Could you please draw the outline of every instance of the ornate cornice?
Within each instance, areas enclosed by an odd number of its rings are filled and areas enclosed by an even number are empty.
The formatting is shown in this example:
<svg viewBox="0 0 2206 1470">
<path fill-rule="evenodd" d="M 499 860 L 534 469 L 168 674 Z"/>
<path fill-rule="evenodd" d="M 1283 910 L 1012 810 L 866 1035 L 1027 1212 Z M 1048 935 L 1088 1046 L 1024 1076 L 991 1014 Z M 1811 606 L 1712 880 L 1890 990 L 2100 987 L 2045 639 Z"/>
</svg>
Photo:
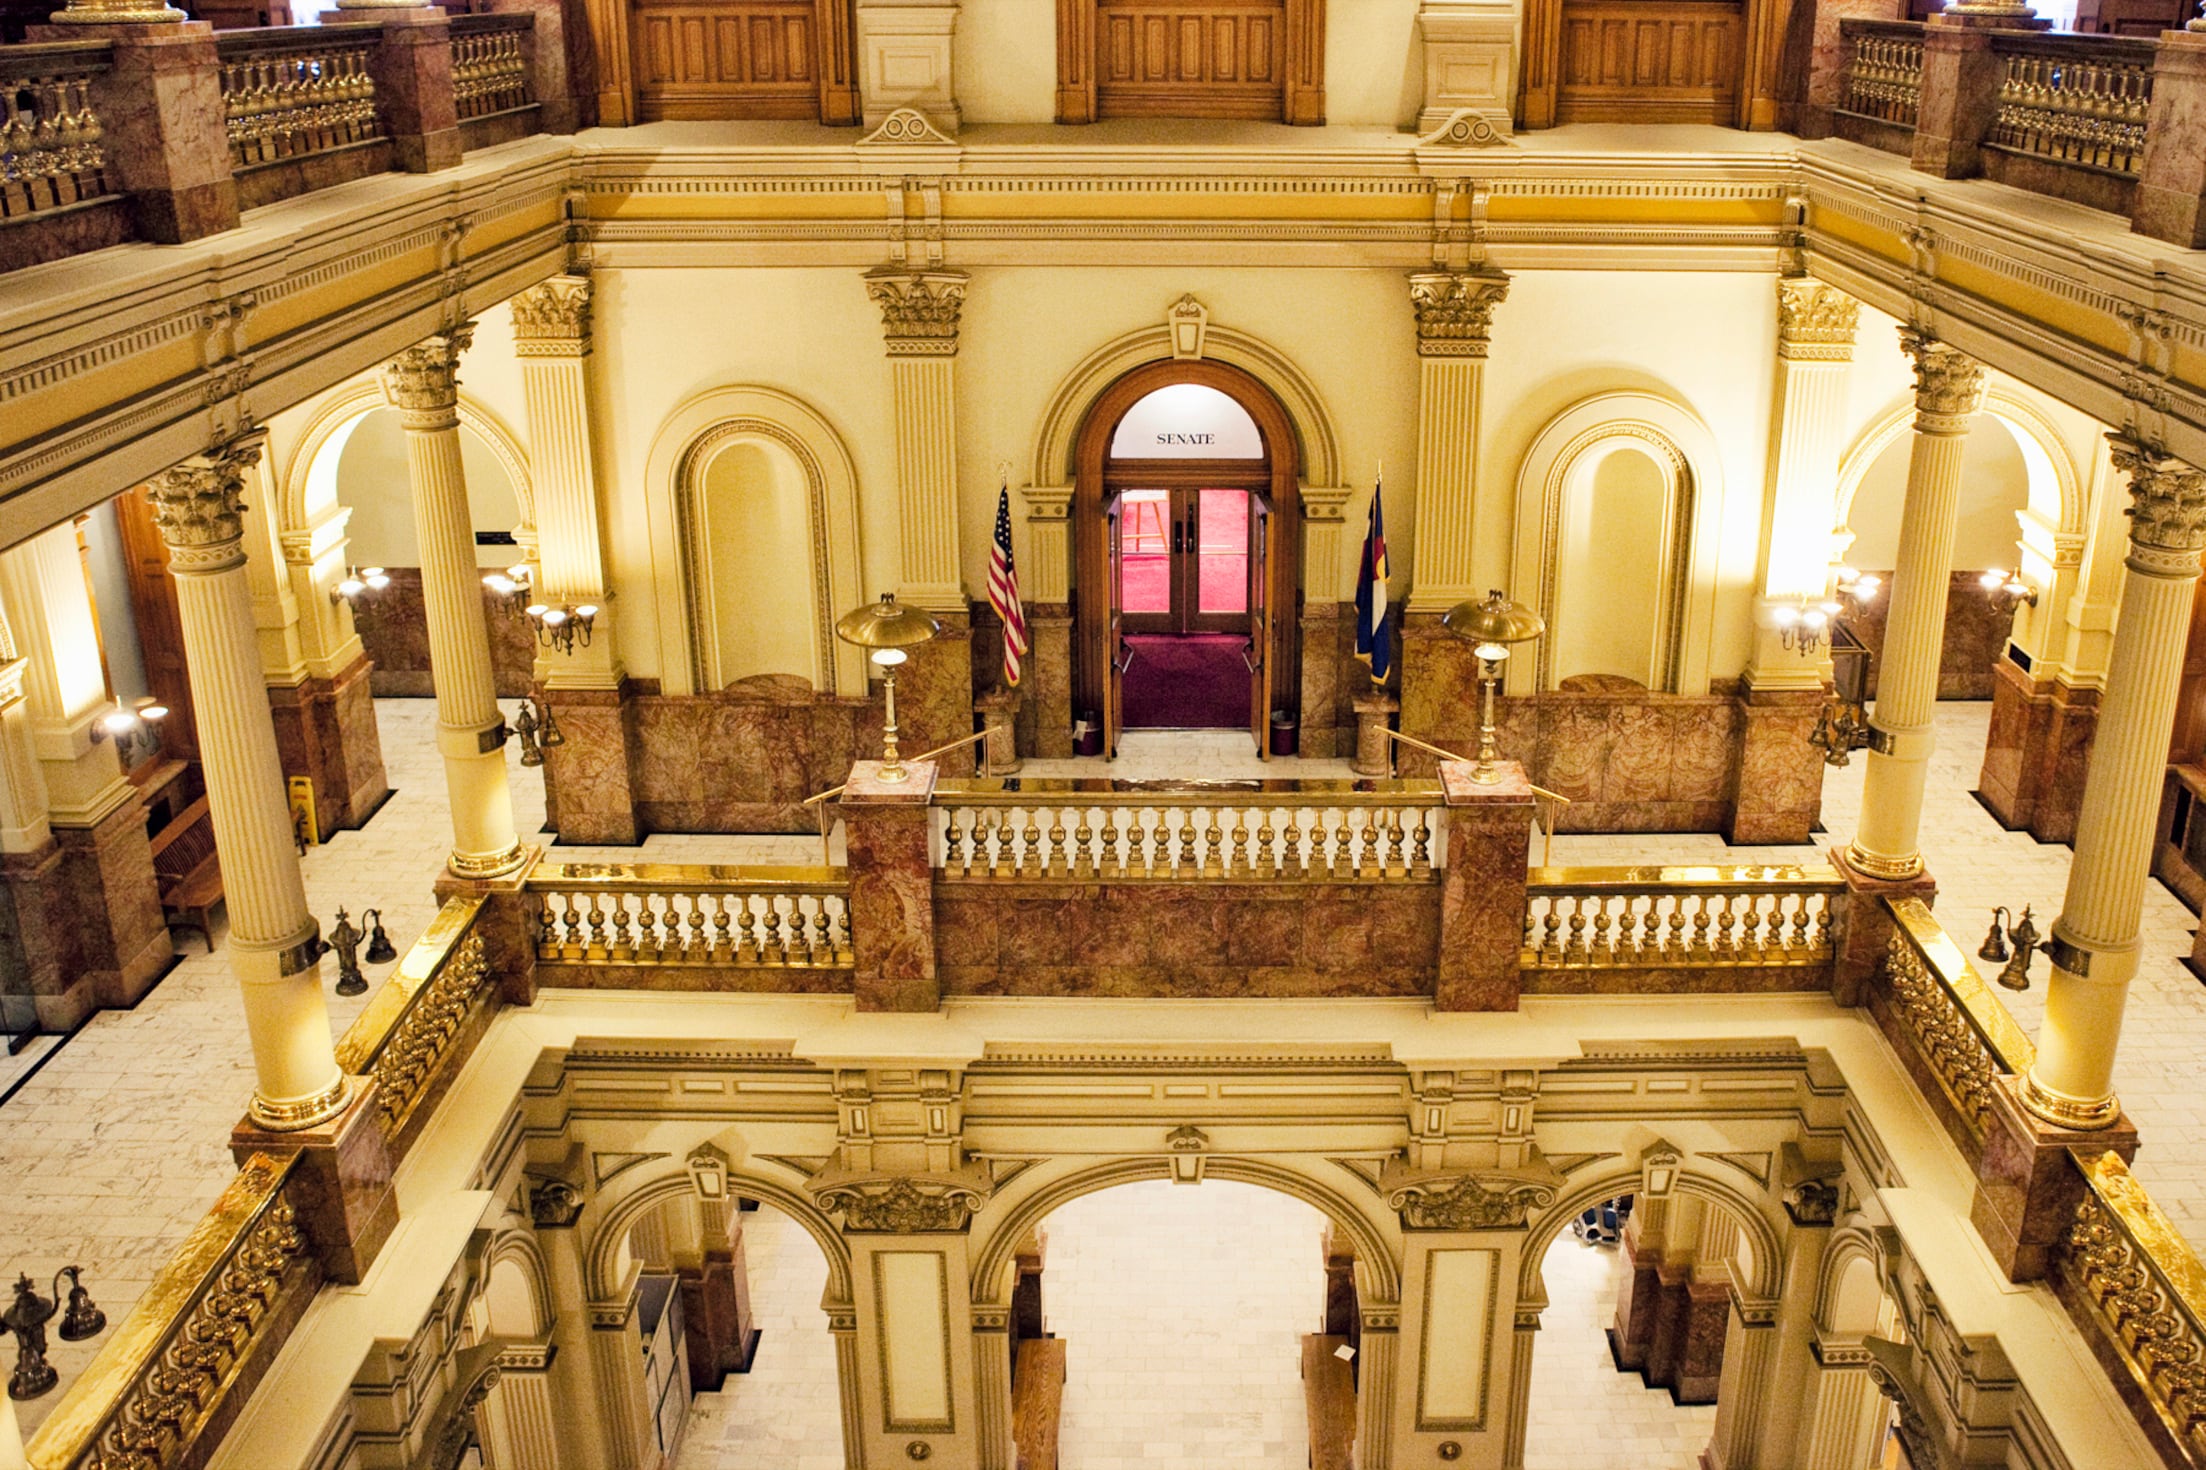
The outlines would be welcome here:
<svg viewBox="0 0 2206 1470">
<path fill-rule="evenodd" d="M 1507 297 L 1508 277 L 1500 274 L 1462 274 L 1450 272 L 1422 272 L 1410 275 L 1410 297 L 1416 320 L 1419 356 L 1484 358 L 1488 351 L 1492 312 Z"/>
<path fill-rule="evenodd" d="M 960 319 L 968 278 L 964 273 L 952 271 L 908 272 L 879 268 L 864 277 L 868 295 L 881 309 L 888 352 L 892 356 L 951 356 L 957 352 Z"/>
<path fill-rule="evenodd" d="M 180 576 L 216 572 L 243 565 L 243 480 L 262 452 L 265 437 L 255 434 L 191 458 L 154 476 L 147 487 L 159 531 L 170 552 L 170 569 Z"/>
<path fill-rule="evenodd" d="M 2124 512 L 2130 519 L 2130 551 L 2125 564 L 2140 573 L 2157 577 L 2190 579 L 2199 576 L 2201 552 L 2206 549 L 2206 473 L 2149 445 L 2122 435 L 2109 435 L 2111 462 L 2129 477 L 2131 504 Z"/>
<path fill-rule="evenodd" d="M 1916 382 L 1917 429 L 1926 433 L 1965 434 L 1983 402 L 1985 386 L 1983 364 L 1911 326 L 1898 329 L 1902 348 L 1913 359 Z"/>
<path fill-rule="evenodd" d="M 473 323 L 462 323 L 449 332 L 432 336 L 400 353 L 383 368 L 384 391 L 391 404 L 402 411 L 409 428 L 439 428 L 457 425 L 458 362 L 472 341 Z"/>
<path fill-rule="evenodd" d="M 1780 358 L 1802 361 L 1848 362 L 1852 357 L 1860 303 L 1840 289 L 1806 277 L 1789 277 L 1778 280 L 1778 347 Z"/>
<path fill-rule="evenodd" d="M 951 1174 L 850 1174 L 831 1169 L 806 1182 L 820 1208 L 842 1212 L 845 1231 L 907 1233 L 962 1232 L 974 1213 L 985 1203 L 993 1185 L 985 1169 L 967 1169 Z"/>
<path fill-rule="evenodd" d="M 517 354 L 522 357 L 577 356 L 587 353 L 590 344 L 593 288 L 588 276 L 558 275 L 513 297 L 511 307 Z"/>
</svg>

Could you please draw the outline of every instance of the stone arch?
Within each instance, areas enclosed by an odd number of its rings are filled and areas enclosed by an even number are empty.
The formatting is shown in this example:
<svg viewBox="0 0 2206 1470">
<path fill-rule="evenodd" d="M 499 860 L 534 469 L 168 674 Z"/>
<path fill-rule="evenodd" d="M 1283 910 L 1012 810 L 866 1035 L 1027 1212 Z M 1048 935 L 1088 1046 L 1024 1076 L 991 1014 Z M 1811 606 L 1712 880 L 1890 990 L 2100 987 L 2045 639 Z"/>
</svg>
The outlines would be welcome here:
<svg viewBox="0 0 2206 1470">
<path fill-rule="evenodd" d="M 1675 1191 L 1719 1206 L 1732 1218 L 1751 1247 L 1754 1267 L 1750 1280 L 1739 1284 L 1741 1297 L 1750 1305 L 1775 1305 L 1785 1290 L 1783 1240 L 1764 1207 L 1744 1191 L 1681 1163 L 1674 1187 Z M 1573 1217 L 1600 1201 L 1642 1189 L 1642 1175 L 1637 1165 L 1610 1169 L 1580 1182 L 1567 1181 L 1554 1202 L 1531 1221 L 1523 1249 L 1517 1300 L 1525 1308 L 1544 1308 L 1547 1300 L 1541 1269 L 1548 1249 Z"/>
<path fill-rule="evenodd" d="M 371 377 L 358 380 L 334 393 L 315 410 L 285 464 L 279 482 L 278 534 L 307 531 L 315 519 L 309 480 L 324 451 L 341 452 L 346 436 L 370 413 L 390 406 L 378 381 Z M 524 527 L 533 528 L 536 522 L 527 450 L 521 438 L 494 412 L 462 388 L 457 407 L 462 424 L 474 430 L 508 474 L 518 501 Z"/>
<path fill-rule="evenodd" d="M 1818 1271 L 1812 1318 L 1820 1332 L 1859 1335 L 1874 1329 L 1874 1311 L 1867 1323 L 1856 1322 L 1855 1273 L 1867 1269 L 1875 1300 L 1881 1302 L 1886 1292 L 1885 1277 L 1888 1264 L 1883 1250 L 1871 1231 L 1859 1228 L 1836 1230 L 1827 1245 Z"/>
<path fill-rule="evenodd" d="M 478 1290 L 487 1291 L 492 1275 L 500 1265 L 512 1264 L 519 1270 L 528 1287 L 538 1333 L 548 1331 L 557 1313 L 556 1297 L 551 1285 L 549 1265 L 537 1240 L 531 1230 L 508 1228 L 498 1232 L 485 1256 Z"/>
<path fill-rule="evenodd" d="M 695 1189 L 688 1170 L 671 1161 L 665 1172 L 633 1186 L 604 1208 L 583 1251 L 584 1283 L 592 1302 L 608 1300 L 620 1284 L 612 1278 L 612 1263 L 632 1227 L 646 1212 Z M 792 1218 L 814 1238 L 828 1264 L 827 1301 L 840 1305 L 852 1302 L 851 1252 L 840 1231 L 803 1192 L 744 1170 L 739 1165 L 729 1170 L 729 1195 L 759 1199 Z"/>
<path fill-rule="evenodd" d="M 821 692 L 865 693 L 866 675 L 860 651 L 835 641 L 832 628 L 838 615 L 863 601 L 855 464 L 838 432 L 820 411 L 794 395 L 757 384 L 708 389 L 675 408 L 654 436 L 647 460 L 645 495 L 651 539 L 662 689 L 669 694 L 702 693 L 699 639 L 696 633 L 697 549 L 693 542 L 694 504 L 703 470 L 719 452 L 745 441 L 766 443 L 792 456 L 805 478 L 813 553 L 810 575 L 817 642 L 816 665 Z"/>
<path fill-rule="evenodd" d="M 1553 625 L 1558 589 L 1558 545 L 1566 496 L 1580 475 L 1590 474 L 1608 454 L 1627 446 L 1642 450 L 1666 472 L 1661 592 L 1651 686 L 1679 693 L 1706 690 L 1714 614 L 1723 489 L 1721 450 L 1709 428 L 1685 405 L 1644 391 L 1598 393 L 1566 408 L 1535 435 L 1517 476 L 1512 589 Z M 1511 665 L 1508 682 L 1511 693 L 1530 693 L 1554 685 L 1554 638 L 1540 640 L 1529 669 Z"/>
<path fill-rule="evenodd" d="M 2030 470 L 2028 511 L 2062 537 L 2082 538 L 2088 533 L 2087 510 L 2076 467 L 2054 422 L 2035 403 L 2003 385 L 1988 388 L 1983 413 L 1997 419 L 2012 432 Z M 1912 394 L 1902 396 L 1871 421 L 1842 456 L 1837 471 L 1833 511 L 1833 538 L 1844 537 L 1851 522 L 1853 505 L 1864 478 L 1881 454 L 1911 429 L 1916 411 Z"/>
<path fill-rule="evenodd" d="M 1203 1177 L 1252 1184 L 1292 1196 L 1321 1211 L 1352 1239 L 1358 1264 L 1358 1283 L 1367 1305 L 1398 1303 L 1400 1295 L 1401 1254 L 1389 1231 L 1366 1211 L 1347 1190 L 1354 1177 L 1343 1171 L 1337 1184 L 1298 1164 L 1264 1158 L 1205 1155 Z M 976 1306 L 1009 1306 L 1017 1244 L 1054 1210 L 1076 1198 L 1121 1184 L 1171 1178 L 1170 1160 L 1161 1156 L 1120 1158 L 1086 1166 L 1037 1184 L 981 1235 L 971 1250 L 972 1301 Z"/>
</svg>

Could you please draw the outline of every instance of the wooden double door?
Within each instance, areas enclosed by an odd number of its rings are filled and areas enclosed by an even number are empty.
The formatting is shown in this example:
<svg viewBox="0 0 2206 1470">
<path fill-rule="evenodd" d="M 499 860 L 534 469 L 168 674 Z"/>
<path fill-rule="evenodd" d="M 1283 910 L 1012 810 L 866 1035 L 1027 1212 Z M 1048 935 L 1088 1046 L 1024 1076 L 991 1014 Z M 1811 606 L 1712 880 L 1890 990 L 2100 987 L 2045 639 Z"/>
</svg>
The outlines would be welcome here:
<svg viewBox="0 0 2206 1470">
<path fill-rule="evenodd" d="M 715 119 L 809 119 L 838 124 L 858 121 L 852 0 L 630 0 L 631 58 L 636 121 Z"/>
</svg>

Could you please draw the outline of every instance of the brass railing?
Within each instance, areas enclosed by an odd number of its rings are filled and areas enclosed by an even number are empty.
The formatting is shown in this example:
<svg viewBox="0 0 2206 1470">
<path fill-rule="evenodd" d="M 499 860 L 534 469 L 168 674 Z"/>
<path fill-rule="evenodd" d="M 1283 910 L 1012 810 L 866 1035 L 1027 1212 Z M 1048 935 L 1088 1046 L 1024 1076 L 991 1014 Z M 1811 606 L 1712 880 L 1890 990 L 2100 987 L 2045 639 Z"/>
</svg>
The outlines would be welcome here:
<svg viewBox="0 0 2206 1470">
<path fill-rule="evenodd" d="M 528 106 L 533 102 L 523 44 L 533 27 L 533 18 L 524 14 L 453 15 L 452 19 L 453 75 L 457 116 L 463 121 Z"/>
<path fill-rule="evenodd" d="M 483 940 L 473 929 L 486 901 L 479 896 L 450 898 L 337 1044 L 338 1063 L 348 1074 L 373 1076 L 378 1086 L 379 1123 L 387 1138 L 401 1135 L 432 1084 L 456 1038 L 466 1030 L 476 1006 L 486 1003 L 491 986 Z"/>
<path fill-rule="evenodd" d="M 1431 880 L 1443 861 L 1446 842 L 1440 783 L 1425 780 L 1174 783 L 1153 788 L 1087 789 L 1104 783 L 1069 780 L 1002 780 L 945 781 L 937 785 L 937 872 L 951 880 L 1224 879 L 1265 882 Z"/>
<path fill-rule="evenodd" d="M 2024 1073 L 2035 1059 L 2035 1047 L 1920 900 L 1908 899 L 1888 903 L 1895 923 L 1882 971 L 1895 1011 L 1954 1109 L 1979 1142 L 1989 1122 L 1993 1078 Z"/>
<path fill-rule="evenodd" d="M 2115 1153 L 2076 1147 L 2069 1152 L 2088 1186 L 2075 1214 L 2060 1265 L 2071 1305 L 2087 1313 L 2117 1352 L 2134 1383 L 2188 1465 L 2206 1467 L 2206 1267 Z"/>
<path fill-rule="evenodd" d="M 318 26 L 226 32 L 217 39 L 226 128 L 233 166 L 242 167 L 341 148 L 379 136 L 374 84 L 370 71 L 370 52 L 379 39 L 376 26 Z"/>
<path fill-rule="evenodd" d="M 1521 965 L 1529 969 L 1725 967 L 1811 967 L 1828 965 L 1832 958 L 1832 899 L 1844 890 L 1836 871 L 1825 867 L 1587 867 L 1536 867 L 1530 873 Z"/>
<path fill-rule="evenodd" d="M 319 1284 L 319 1269 L 285 1191 L 293 1163 L 255 1154 L 163 1268 L 137 1304 L 27 1444 L 32 1470 L 159 1470 L 206 1458 L 200 1440 L 211 1423 L 227 1423 L 234 1412 L 241 1366 L 275 1350 L 270 1334 L 287 1331 L 303 1296 Z"/>
<path fill-rule="evenodd" d="M 110 48 L 106 42 L 69 42 L 0 48 L 0 219 L 13 219 L 77 204 L 106 195 L 103 125 L 90 99 L 92 82 L 110 65 Z"/>
<path fill-rule="evenodd" d="M 2059 162 L 2134 175 L 2142 162 L 2153 82 L 2154 46 L 2147 40 L 2106 36 L 2057 36 L 1991 31 L 1990 46 L 2003 67 L 1995 122 L 1986 142 Z"/>
<path fill-rule="evenodd" d="M 647 864 L 540 864 L 532 870 L 526 884 L 535 919 L 539 963 L 848 969 L 853 965 L 848 903 L 849 883 L 842 868 Z"/>
<path fill-rule="evenodd" d="M 1845 81 L 1840 106 L 1843 111 L 1912 129 L 1918 118 L 1924 45 L 1921 23 L 1848 19 L 1841 22 L 1842 41 L 1846 49 Z"/>
</svg>

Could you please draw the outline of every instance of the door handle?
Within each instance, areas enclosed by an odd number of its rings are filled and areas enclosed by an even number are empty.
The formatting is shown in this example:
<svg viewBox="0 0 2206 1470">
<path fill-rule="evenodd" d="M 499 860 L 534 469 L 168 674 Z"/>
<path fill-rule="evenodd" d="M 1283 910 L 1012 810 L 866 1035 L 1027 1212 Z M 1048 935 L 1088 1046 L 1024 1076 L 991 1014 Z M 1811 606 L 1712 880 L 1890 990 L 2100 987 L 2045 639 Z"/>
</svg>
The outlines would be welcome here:
<svg viewBox="0 0 2206 1470">
<path fill-rule="evenodd" d="M 1250 657 L 1257 647 L 1255 638 L 1251 637 L 1240 653 L 1244 663 L 1252 675 L 1258 672 L 1261 666 L 1260 660 Z"/>
<path fill-rule="evenodd" d="M 1175 554 L 1183 553 L 1184 549 L 1184 531 L 1182 522 L 1175 520 L 1173 524 L 1173 542 L 1172 549 Z"/>
<path fill-rule="evenodd" d="M 1134 646 L 1129 643 L 1121 642 L 1120 647 L 1124 658 L 1111 661 L 1116 672 L 1122 674 L 1128 669 L 1134 660 L 1135 650 Z"/>
</svg>

